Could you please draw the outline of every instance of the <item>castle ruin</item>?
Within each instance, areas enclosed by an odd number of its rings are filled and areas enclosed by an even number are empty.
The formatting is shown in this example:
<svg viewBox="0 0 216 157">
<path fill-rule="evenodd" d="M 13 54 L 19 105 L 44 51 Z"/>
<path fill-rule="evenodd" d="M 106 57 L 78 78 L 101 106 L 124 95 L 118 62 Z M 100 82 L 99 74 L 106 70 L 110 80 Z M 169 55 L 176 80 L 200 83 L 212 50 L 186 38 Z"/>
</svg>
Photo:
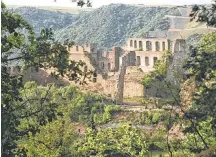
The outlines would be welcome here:
<svg viewBox="0 0 216 157">
<path fill-rule="evenodd" d="M 170 51 L 173 53 L 183 54 L 185 47 L 186 43 L 184 39 L 177 39 L 173 41 L 166 38 L 161 38 L 147 37 L 143 38 L 129 38 L 126 43 L 123 47 L 115 47 L 110 51 L 104 51 L 99 49 L 93 44 L 86 44 L 82 46 L 78 45 L 67 47 L 69 54 L 69 59 L 77 62 L 81 61 L 85 62 L 88 68 L 89 69 L 97 72 L 97 77 L 95 83 L 89 81 L 86 89 L 96 91 L 98 90 L 94 88 L 96 85 L 97 82 L 97 87 L 101 90 L 97 92 L 100 92 L 113 98 L 113 99 L 117 99 L 118 103 L 123 103 L 123 98 L 130 97 L 140 97 L 144 96 L 144 87 L 141 83 L 141 81 L 145 76 L 145 74 L 154 70 L 154 66 L 157 60 L 161 58 L 165 51 Z M 47 75 L 45 69 L 40 69 L 38 73 L 29 69 L 24 76 L 24 80 L 33 80 L 39 83 L 39 84 L 46 85 L 47 83 L 56 82 Z M 14 73 L 14 68 L 12 68 L 10 73 Z M 71 81 L 66 80 L 67 83 Z"/>
</svg>

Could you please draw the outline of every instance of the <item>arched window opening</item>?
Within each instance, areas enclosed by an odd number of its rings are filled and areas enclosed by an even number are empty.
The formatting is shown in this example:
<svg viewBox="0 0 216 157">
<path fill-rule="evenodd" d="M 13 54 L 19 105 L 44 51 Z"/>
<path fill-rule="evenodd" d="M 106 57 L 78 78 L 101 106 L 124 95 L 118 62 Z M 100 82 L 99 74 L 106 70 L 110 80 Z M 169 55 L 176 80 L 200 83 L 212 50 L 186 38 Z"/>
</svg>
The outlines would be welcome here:
<svg viewBox="0 0 216 157">
<path fill-rule="evenodd" d="M 130 47 L 133 47 L 133 42 L 134 41 L 130 40 Z"/>
<path fill-rule="evenodd" d="M 79 51 L 79 46 L 76 46 L 76 51 Z"/>
<path fill-rule="evenodd" d="M 137 56 L 136 65 L 139 66 L 141 65 L 141 60 L 140 56 Z"/>
<path fill-rule="evenodd" d="M 143 48 L 142 41 L 139 41 L 139 49 L 142 50 Z"/>
<path fill-rule="evenodd" d="M 154 65 L 155 65 L 158 59 L 157 57 L 153 57 L 153 59 Z"/>
<path fill-rule="evenodd" d="M 146 50 L 148 51 L 152 51 L 152 42 L 150 41 L 146 41 Z"/>
<path fill-rule="evenodd" d="M 156 51 L 160 51 L 160 44 L 157 40 L 155 43 L 156 49 Z"/>
<path fill-rule="evenodd" d="M 162 42 L 162 49 L 164 52 L 165 48 L 165 42 Z"/>
<path fill-rule="evenodd" d="M 149 66 L 149 57 L 145 57 L 145 65 L 148 66 Z"/>
<path fill-rule="evenodd" d="M 135 39 L 134 44 L 134 48 L 137 48 L 137 41 Z"/>
</svg>

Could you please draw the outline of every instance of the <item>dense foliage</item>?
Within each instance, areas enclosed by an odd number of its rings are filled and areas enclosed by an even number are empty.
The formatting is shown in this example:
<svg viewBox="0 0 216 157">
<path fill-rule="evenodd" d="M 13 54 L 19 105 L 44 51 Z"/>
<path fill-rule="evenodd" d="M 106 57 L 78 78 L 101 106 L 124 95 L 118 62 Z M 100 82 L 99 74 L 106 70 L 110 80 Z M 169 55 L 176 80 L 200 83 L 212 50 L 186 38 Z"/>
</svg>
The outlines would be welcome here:
<svg viewBox="0 0 216 157">
<path fill-rule="evenodd" d="M 75 144 L 75 140 L 79 138 L 78 130 L 75 127 L 75 123 L 79 123 L 84 124 L 85 127 L 89 127 L 96 130 L 96 125 L 106 123 L 111 120 L 112 115 L 119 110 L 119 106 L 112 105 L 105 99 L 89 93 L 83 94 L 76 88 L 72 86 L 62 87 L 57 87 L 53 84 L 50 84 L 46 87 L 39 86 L 34 82 L 27 82 L 24 87 L 20 92 L 21 96 L 26 103 L 20 111 L 19 109 L 20 119 L 21 119 L 20 123 L 17 127 L 18 133 L 20 137 L 17 143 L 18 147 L 16 150 L 17 153 L 21 152 L 27 154 L 27 156 L 60 156 L 65 155 L 72 152 L 68 152 L 71 146 Z M 99 114 L 102 119 L 95 119 Z M 42 106 L 40 102 L 44 100 L 43 104 Z"/>
<path fill-rule="evenodd" d="M 170 92 L 171 96 L 174 98 L 174 102 L 178 105 L 180 110 L 183 114 L 183 118 L 180 115 L 179 124 L 183 125 L 183 131 L 185 136 L 184 141 L 180 141 L 179 146 L 184 149 L 187 153 L 192 154 L 199 154 L 199 156 L 214 156 L 215 154 L 216 141 L 215 130 L 216 122 L 215 118 L 216 96 L 216 85 L 215 87 L 216 80 L 215 69 L 216 71 L 216 66 L 215 62 L 216 58 L 215 46 L 216 38 L 215 39 L 216 31 L 208 34 L 201 38 L 200 42 L 190 47 L 189 53 L 189 57 L 186 62 L 184 66 L 185 74 L 186 76 L 184 81 L 189 79 L 194 81 L 196 90 L 192 97 L 191 106 L 188 106 L 189 109 L 185 110 L 183 102 L 179 98 L 179 93 Z M 158 63 L 159 65 L 156 64 L 155 71 L 150 73 L 142 82 L 146 85 L 153 85 L 156 80 L 165 83 L 170 91 L 172 91 L 172 85 L 167 83 L 166 79 L 167 71 L 167 66 L 166 61 L 163 57 Z M 215 4 L 211 4 L 213 5 L 206 8 L 204 6 L 195 6 L 191 15 L 198 17 L 198 21 L 207 22 L 207 25 L 211 26 L 215 26 L 214 17 L 215 8 Z M 174 156 L 175 152 L 175 148 L 179 144 L 174 144 L 169 141 L 168 145 L 170 156 Z M 168 126 L 167 134 L 168 136 L 170 128 Z M 182 79 L 180 83 L 184 83 Z M 200 7 L 203 10 L 199 10 Z M 212 8 L 209 10 L 207 9 Z"/>
<path fill-rule="evenodd" d="M 157 60 L 156 65 L 155 63 L 154 68 L 155 70 L 147 74 L 142 81 L 142 83 L 145 87 L 146 91 L 147 94 L 148 92 L 148 90 L 153 88 L 154 89 L 158 92 L 155 93 L 156 98 L 157 97 L 173 98 L 173 95 L 177 95 L 177 94 L 179 91 L 179 87 L 171 83 L 172 82 L 168 79 L 167 75 L 169 68 L 172 63 L 173 59 L 173 56 L 170 51 L 165 51 L 164 54 L 161 59 Z M 174 81 L 178 83 L 174 83 L 176 84 L 179 83 L 179 80 L 177 79 Z M 152 96 L 151 94 L 150 96 Z M 178 98 L 177 96 L 176 98 Z"/>
<path fill-rule="evenodd" d="M 90 93 L 83 93 L 73 86 L 58 87 L 54 84 L 49 84 L 45 87 L 37 85 L 35 82 L 28 82 L 23 86 L 21 75 L 12 75 L 9 67 L 22 64 L 24 69 L 31 67 L 36 69 L 43 68 L 50 68 L 54 69 L 53 76 L 66 76 L 73 79 L 72 73 L 76 72 L 80 75 L 85 75 L 79 67 L 85 64 L 69 61 L 66 46 L 74 45 L 66 40 L 63 45 L 56 41 L 53 37 L 52 30 L 48 29 L 42 30 L 39 37 L 36 38 L 31 26 L 19 15 L 7 11 L 4 4 L 2 4 L 2 23 L 1 27 L 2 35 L 1 55 L 2 91 L 1 113 L 2 119 L 2 132 L 1 136 L 2 140 L 2 156 L 38 156 L 59 157 L 63 156 L 72 157 L 81 156 L 134 157 L 151 156 L 154 151 L 159 152 L 158 155 L 166 155 L 179 157 L 184 156 L 196 156 L 194 155 L 209 157 L 215 156 L 216 152 L 216 88 L 216 45 L 216 32 L 209 33 L 203 37 L 197 47 L 190 47 L 190 55 L 184 67 L 186 72 L 185 80 L 192 79 L 195 83 L 196 91 L 192 96 L 192 100 L 190 105 L 186 111 L 184 107 L 179 95 L 179 89 L 173 86 L 167 79 L 168 68 L 172 59 L 170 52 L 165 52 L 165 55 L 155 64 L 155 71 L 148 74 L 143 81 L 144 86 L 151 86 L 158 82 L 162 83 L 161 86 L 168 92 L 172 99 L 170 102 L 171 108 L 166 111 L 162 109 L 154 112 L 150 110 L 142 113 L 136 119 L 136 124 L 128 124 L 128 120 L 121 121 L 121 125 L 106 125 L 112 124 L 115 118 L 119 118 L 120 107 L 112 104 L 111 101 L 101 96 Z M 147 125 L 151 125 L 150 130 L 144 129 Z M 86 132 L 81 132 L 83 128 Z M 213 25 L 211 22 L 206 24 Z"/>
<path fill-rule="evenodd" d="M 212 32 L 203 37 L 200 42 L 200 47 L 196 48 L 191 48 L 191 53 L 190 57 L 185 66 L 188 70 L 187 77 L 193 77 L 195 81 L 196 85 L 196 92 L 193 98 L 192 106 L 185 114 L 185 118 L 190 120 L 188 128 L 184 131 L 188 132 L 193 133 L 198 137 L 197 142 L 201 142 L 200 146 L 194 149 L 194 151 L 200 151 L 216 145 L 216 141 L 215 137 L 216 133 L 215 127 L 216 129 L 216 117 L 215 113 L 216 109 L 216 70 L 216 66 L 215 62 L 216 58 L 216 49 L 215 44 L 216 38 L 216 32 Z"/>
<path fill-rule="evenodd" d="M 8 11 L 3 3 L 1 3 L 1 24 L 1 70 L 2 77 L 1 84 L 2 82 L 1 94 L 2 100 L 1 104 L 2 110 L 1 114 L 3 120 L 1 121 L 2 127 L 2 154 L 5 156 L 9 156 L 12 154 L 11 150 L 16 147 L 15 140 L 19 137 L 18 132 L 16 128 L 19 124 L 21 120 L 20 117 L 27 118 L 41 111 L 34 112 L 31 114 L 24 115 L 20 112 L 25 106 L 27 102 L 22 100 L 24 99 L 20 96 L 19 89 L 22 88 L 22 75 L 11 75 L 10 72 L 11 67 L 14 67 L 18 69 L 26 69 L 32 66 L 36 71 L 40 68 L 53 68 L 53 76 L 68 76 L 69 78 L 73 78 L 71 75 L 77 72 L 80 75 L 74 79 L 76 79 L 83 74 L 80 68 L 84 63 L 69 62 L 68 57 L 68 52 L 66 46 L 70 46 L 74 43 L 65 42 L 65 45 L 59 43 L 54 40 L 52 30 L 46 29 L 41 31 L 40 37 L 36 38 L 33 31 L 31 26 L 19 15 L 12 13 Z M 41 107 L 40 109 L 42 110 L 46 97 L 44 97 L 40 102 Z"/>
<path fill-rule="evenodd" d="M 215 28 L 216 24 L 216 15 L 215 17 L 216 9 L 216 1 L 214 0 L 213 0 L 211 5 L 195 5 L 192 7 L 192 11 L 190 15 L 192 18 L 193 21 L 195 19 L 200 22 L 204 22 L 208 25 L 206 26 L 214 26 Z"/>
</svg>

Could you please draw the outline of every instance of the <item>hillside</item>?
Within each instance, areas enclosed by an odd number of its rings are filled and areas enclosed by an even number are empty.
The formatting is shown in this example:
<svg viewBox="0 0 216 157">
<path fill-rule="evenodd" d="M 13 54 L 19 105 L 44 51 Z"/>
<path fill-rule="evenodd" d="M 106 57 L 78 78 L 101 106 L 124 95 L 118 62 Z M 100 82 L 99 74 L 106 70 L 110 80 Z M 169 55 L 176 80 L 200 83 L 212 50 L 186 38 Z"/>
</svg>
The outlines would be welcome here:
<svg viewBox="0 0 216 157">
<path fill-rule="evenodd" d="M 69 25 L 74 23 L 76 20 L 77 19 L 75 15 L 68 13 L 63 13 L 59 11 L 54 11 L 36 8 L 34 7 L 17 7 L 19 8 L 13 7 L 14 8 L 10 10 L 12 11 L 23 16 L 25 20 L 27 20 L 33 27 L 36 34 L 37 34 L 44 28 L 53 28 L 53 30 L 57 30 L 65 27 Z"/>
<path fill-rule="evenodd" d="M 101 47 L 106 48 L 110 48 L 116 46 L 123 45 L 128 37 L 141 37 L 144 33 L 148 31 L 161 30 L 168 30 L 170 26 L 170 21 L 165 15 L 182 16 L 179 10 L 175 8 L 165 7 L 143 7 L 130 5 L 118 4 L 112 4 L 110 5 L 101 7 L 92 11 L 84 12 L 77 14 L 63 13 L 59 11 L 54 11 L 30 7 L 22 7 L 14 9 L 13 11 L 23 16 L 34 28 L 36 33 L 39 33 L 41 28 L 49 27 L 53 28 L 56 32 L 56 38 L 60 41 L 67 39 L 73 40 L 79 44 L 86 43 L 97 43 Z"/>
<path fill-rule="evenodd" d="M 120 4 L 111 5 L 105 6 L 100 8 L 86 14 L 79 15 L 79 17 L 77 21 L 66 28 L 64 28 L 56 32 L 56 37 L 61 41 L 67 38 L 72 39 L 80 44 L 85 43 L 97 43 L 99 47 L 110 48 L 114 46 L 118 46 L 124 44 L 127 38 L 132 37 L 139 37 L 143 35 L 145 31 L 162 30 L 169 30 L 169 20 L 165 16 L 166 14 L 179 15 L 181 14 L 175 9 L 166 8 L 158 7 L 140 7 L 128 5 Z"/>
</svg>

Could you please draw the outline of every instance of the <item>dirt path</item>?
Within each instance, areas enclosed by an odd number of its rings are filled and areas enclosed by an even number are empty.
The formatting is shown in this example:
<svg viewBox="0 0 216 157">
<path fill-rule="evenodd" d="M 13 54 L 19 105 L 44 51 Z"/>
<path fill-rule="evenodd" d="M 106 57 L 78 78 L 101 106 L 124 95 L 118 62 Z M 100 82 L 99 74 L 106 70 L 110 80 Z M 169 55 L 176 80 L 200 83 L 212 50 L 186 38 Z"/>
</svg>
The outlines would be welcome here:
<svg viewBox="0 0 216 157">
<path fill-rule="evenodd" d="M 164 111 L 164 109 L 159 109 L 157 108 L 153 109 L 149 109 L 144 106 L 132 105 L 120 105 L 121 109 L 127 111 L 141 112 L 154 111 Z"/>
</svg>

